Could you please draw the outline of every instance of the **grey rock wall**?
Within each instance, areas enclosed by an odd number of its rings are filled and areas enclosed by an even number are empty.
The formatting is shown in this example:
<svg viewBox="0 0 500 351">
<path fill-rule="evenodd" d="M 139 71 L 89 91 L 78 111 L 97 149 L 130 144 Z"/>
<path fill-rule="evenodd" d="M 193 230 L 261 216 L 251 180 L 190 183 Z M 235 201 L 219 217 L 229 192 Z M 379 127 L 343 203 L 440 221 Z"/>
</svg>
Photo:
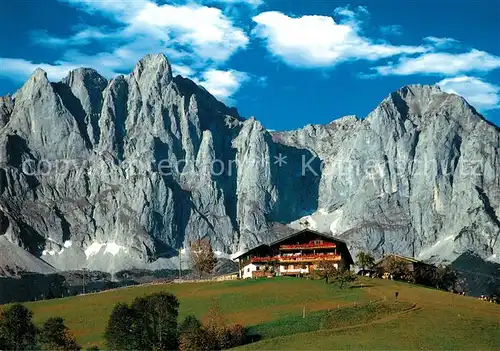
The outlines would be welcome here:
<svg viewBox="0 0 500 351">
<path fill-rule="evenodd" d="M 471 250 L 486 259 L 498 262 L 500 225 L 499 219 L 500 211 L 500 136 L 499 129 L 485 120 L 461 97 L 444 93 L 438 87 L 424 86 L 407 86 L 391 94 L 365 119 L 359 120 L 352 116 L 339 119 L 326 126 L 309 126 L 297 131 L 276 133 L 275 137 L 286 144 L 310 149 L 323 160 L 324 165 L 319 194 L 319 211 L 309 219 L 321 230 L 329 230 L 348 241 L 353 249 L 374 251 L 378 255 L 394 252 L 417 258 L 454 261 L 461 253 Z"/>
<path fill-rule="evenodd" d="M 163 55 L 148 55 L 138 63 L 132 73 L 108 81 L 92 69 L 76 69 L 60 82 L 51 84 L 42 70 L 36 70 L 14 97 L 0 97 L 0 239 L 23 249 L 26 257 L 10 260 L 10 265 L 37 271 L 32 262 L 45 261 L 38 271 L 47 271 L 45 262 L 60 270 L 88 268 L 112 272 L 133 267 L 148 268 L 168 268 L 177 265 L 177 249 L 188 246 L 191 239 L 209 236 L 217 253 L 224 257 L 273 239 L 293 228 L 309 227 L 344 238 L 353 250 L 373 250 L 377 255 L 392 252 L 428 259 L 451 260 L 470 249 L 485 259 L 498 261 L 500 221 L 499 129 L 487 122 L 460 97 L 443 93 L 435 86 L 409 86 L 391 94 L 366 118 L 344 117 L 324 126 L 310 125 L 295 131 L 269 133 L 257 120 L 241 118 L 235 109 L 227 107 L 190 80 L 173 76 L 169 62 Z"/>
</svg>

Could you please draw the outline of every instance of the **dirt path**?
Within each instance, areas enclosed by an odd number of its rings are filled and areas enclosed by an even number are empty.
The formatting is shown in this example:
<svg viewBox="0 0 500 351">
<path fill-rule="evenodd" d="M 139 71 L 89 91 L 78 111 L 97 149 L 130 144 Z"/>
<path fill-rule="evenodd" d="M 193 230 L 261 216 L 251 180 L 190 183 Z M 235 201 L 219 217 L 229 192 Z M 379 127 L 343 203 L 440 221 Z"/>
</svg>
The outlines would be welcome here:
<svg viewBox="0 0 500 351">
<path fill-rule="evenodd" d="M 301 314 L 305 305 L 306 313 L 337 308 L 347 307 L 356 305 L 356 302 L 323 301 L 318 302 L 314 302 L 298 304 L 276 306 L 268 307 L 264 310 L 260 309 L 253 311 L 245 311 L 226 314 L 226 318 L 233 323 L 238 323 L 244 325 L 251 326 L 271 321 L 277 318 L 275 313 L 295 311 Z"/>
<path fill-rule="evenodd" d="M 415 304 L 414 305 L 406 309 L 384 317 L 370 322 L 357 324 L 343 327 L 327 329 L 321 329 L 316 331 L 294 334 L 297 335 L 305 335 L 319 333 L 327 331 L 330 332 L 339 332 L 354 329 L 368 327 L 374 325 L 384 324 L 392 321 L 404 315 L 413 313 L 422 309 L 423 308 Z M 269 340 L 273 340 L 290 337 L 290 334 L 285 336 L 277 337 L 278 338 L 266 339 Z"/>
<path fill-rule="evenodd" d="M 415 304 L 413 306 L 409 308 L 384 317 L 370 322 L 353 325 L 344 327 L 329 329 L 328 330 L 333 332 L 346 330 L 364 327 L 371 326 L 369 325 L 383 324 L 394 320 L 398 318 L 403 315 L 415 312 L 422 309 L 423 308 Z"/>
</svg>

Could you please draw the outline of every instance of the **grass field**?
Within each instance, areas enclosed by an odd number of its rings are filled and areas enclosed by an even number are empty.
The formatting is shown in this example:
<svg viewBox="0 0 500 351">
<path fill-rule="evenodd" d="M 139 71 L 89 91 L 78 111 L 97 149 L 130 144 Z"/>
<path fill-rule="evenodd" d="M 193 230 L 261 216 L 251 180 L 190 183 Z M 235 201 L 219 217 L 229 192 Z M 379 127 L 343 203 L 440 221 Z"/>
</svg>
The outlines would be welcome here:
<svg viewBox="0 0 500 351">
<path fill-rule="evenodd" d="M 215 298 L 224 311 L 228 322 L 242 324 L 250 328 L 251 333 L 260 334 L 263 340 L 242 347 L 243 350 L 272 349 L 290 350 L 347 349 L 451 349 L 500 350 L 500 306 L 471 298 L 402 283 L 375 279 L 363 279 L 353 288 L 341 288 L 321 282 L 295 278 L 276 278 L 262 280 L 174 284 L 133 287 L 76 297 L 28 303 L 28 307 L 34 311 L 36 323 L 40 323 L 52 316 L 61 316 L 83 346 L 97 345 L 103 347 L 103 332 L 114 304 L 118 302 L 130 302 L 136 297 L 159 291 L 170 291 L 180 299 L 180 315 L 193 314 L 200 318 L 204 317 Z M 394 296 L 395 290 L 399 292 L 398 302 Z M 302 318 L 304 307 L 306 318 Z"/>
</svg>

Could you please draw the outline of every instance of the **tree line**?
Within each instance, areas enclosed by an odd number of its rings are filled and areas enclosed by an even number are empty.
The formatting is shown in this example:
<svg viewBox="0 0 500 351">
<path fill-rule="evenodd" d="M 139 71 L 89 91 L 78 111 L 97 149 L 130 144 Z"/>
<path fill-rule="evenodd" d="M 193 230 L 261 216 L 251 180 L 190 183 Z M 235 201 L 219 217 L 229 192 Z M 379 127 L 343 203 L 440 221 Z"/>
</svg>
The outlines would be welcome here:
<svg viewBox="0 0 500 351">
<path fill-rule="evenodd" d="M 206 351 L 227 349 L 244 344 L 247 339 L 247 330 L 240 324 L 229 325 L 225 321 L 225 317 L 218 303 L 214 301 L 203 322 L 192 315 L 187 316 L 178 325 L 178 316 L 179 302 L 175 295 L 167 292 L 162 292 L 136 298 L 131 304 L 119 303 L 115 305 L 109 318 L 104 335 L 107 348 L 113 350 L 155 350 Z M 78 351 L 82 349 L 69 329 L 65 326 L 64 321 L 61 317 L 52 317 L 45 321 L 39 329 L 33 322 L 33 313 L 24 305 L 17 303 L 3 311 L 0 316 L 0 350 L 41 350 Z M 99 350 L 95 346 L 87 350 Z"/>
<path fill-rule="evenodd" d="M 373 270 L 377 276 L 382 276 L 384 272 L 390 274 L 394 279 L 407 281 L 418 284 L 434 287 L 441 290 L 453 291 L 457 282 L 459 277 L 457 272 L 453 270 L 450 266 L 441 264 L 437 267 L 421 263 L 416 265 L 415 269 L 411 270 L 407 262 L 396 257 L 389 257 L 387 264 L 383 267 L 376 266 L 374 257 L 367 253 L 363 252 L 359 252 L 356 257 L 358 266 L 364 270 Z"/>
<path fill-rule="evenodd" d="M 33 313 L 28 308 L 18 302 L 0 313 L 0 350 L 59 350 L 76 351 L 82 349 L 77 343 L 74 336 L 64 324 L 64 320 L 60 317 L 52 317 L 45 321 L 39 329 L 33 322 Z"/>
<path fill-rule="evenodd" d="M 182 322 L 178 324 L 178 316 L 179 302 L 173 293 L 162 292 L 143 297 L 138 297 L 129 305 L 122 303 L 117 304 L 111 313 L 105 333 L 106 344 L 109 349 L 130 350 L 169 350 L 192 351 L 205 351 L 226 349 L 242 345 L 246 339 L 246 329 L 240 324 L 231 325 L 227 324 L 221 309 L 216 301 L 209 310 L 206 319 L 203 323 L 192 315 L 185 317 Z"/>
<path fill-rule="evenodd" d="M 345 284 L 353 282 L 358 278 L 351 270 L 347 269 L 343 261 L 336 263 L 329 261 L 320 261 L 317 269 L 315 269 L 312 275 L 312 278 L 319 279 L 323 279 L 327 284 L 338 283 L 340 284 L 340 288 L 343 288 Z"/>
</svg>

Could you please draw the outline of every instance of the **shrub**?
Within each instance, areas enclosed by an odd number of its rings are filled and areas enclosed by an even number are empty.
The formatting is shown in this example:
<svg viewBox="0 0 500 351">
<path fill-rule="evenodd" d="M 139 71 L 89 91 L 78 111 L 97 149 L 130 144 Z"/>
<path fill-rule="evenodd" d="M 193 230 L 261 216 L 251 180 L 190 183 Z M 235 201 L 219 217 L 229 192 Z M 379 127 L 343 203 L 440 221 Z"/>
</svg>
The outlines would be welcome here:
<svg viewBox="0 0 500 351">
<path fill-rule="evenodd" d="M 165 292 L 160 292 L 144 297 L 135 299 L 131 307 L 137 323 L 139 330 L 135 335 L 139 342 L 138 349 L 143 350 L 171 350 L 177 348 L 178 335 L 177 330 L 177 322 L 179 302 L 173 294 Z"/>
<path fill-rule="evenodd" d="M 230 339 L 230 347 L 234 347 L 239 346 L 244 344 L 246 340 L 247 331 L 245 327 L 240 324 L 236 324 L 229 327 Z"/>
<path fill-rule="evenodd" d="M 356 281 L 357 277 L 354 273 L 348 270 L 339 270 L 335 276 L 333 277 L 333 281 L 335 282 L 339 282 L 340 284 L 340 288 L 342 288 L 346 283 L 350 283 Z"/>
<path fill-rule="evenodd" d="M 434 283 L 436 288 L 449 291 L 454 289 L 456 284 L 458 280 L 458 275 L 450 266 L 440 265 L 432 272 L 434 273 L 433 278 Z"/>
<path fill-rule="evenodd" d="M 334 262 L 330 261 L 319 261 L 317 269 L 314 270 L 313 274 L 316 279 L 324 279 L 325 283 L 329 283 L 337 273 L 337 267 L 336 267 Z"/>
<path fill-rule="evenodd" d="M 136 341 L 134 334 L 137 331 L 138 327 L 133 311 L 126 303 L 118 303 L 114 307 L 109 319 L 105 332 L 105 337 L 106 343 L 109 349 L 131 350 L 137 348 Z"/>
<path fill-rule="evenodd" d="M 218 303 L 216 301 L 209 310 L 208 317 L 206 320 L 206 329 L 209 337 L 219 349 L 227 349 L 241 345 L 245 342 L 246 336 L 246 329 L 242 326 L 238 324 L 229 326 L 225 323 L 224 316 Z"/>
<path fill-rule="evenodd" d="M 399 279 L 411 281 L 414 279 L 413 275 L 408 266 L 408 263 L 396 257 L 391 257 L 387 265 L 387 270 L 395 279 Z"/>
<path fill-rule="evenodd" d="M 178 345 L 178 339 L 177 322 L 179 302 L 173 294 L 163 292 L 135 299 L 131 306 L 124 304 L 117 304 L 113 310 L 108 323 L 105 334 L 106 343 L 110 349 L 133 350 L 167 350 L 176 349 Z"/>
<path fill-rule="evenodd" d="M 209 351 L 215 349 L 217 345 L 216 345 L 214 341 L 203 327 L 201 322 L 193 316 L 187 316 L 182 323 L 179 328 L 179 351 Z"/>
<path fill-rule="evenodd" d="M 337 269 L 336 263 L 329 261 L 320 261 L 316 270 L 314 270 L 313 274 L 316 279 L 325 279 L 325 283 L 332 283 L 339 282 L 341 289 L 345 283 L 353 282 L 357 279 L 356 275 L 347 269 L 344 268 L 344 263 L 340 262 Z"/>
<path fill-rule="evenodd" d="M 43 325 L 40 331 L 40 342 L 43 350 L 66 350 L 70 351 L 79 350 L 82 348 L 77 344 L 73 334 L 69 330 L 64 324 L 64 320 L 60 317 L 52 317 L 47 320 Z"/>
<path fill-rule="evenodd" d="M 18 350 L 35 349 L 37 338 L 37 329 L 32 321 L 33 313 L 27 308 L 24 305 L 17 303 L 8 308 L 0 317 L 0 336 L 1 334 L 0 343 L 1 349 L 12 350 Z"/>
<path fill-rule="evenodd" d="M 215 267 L 217 263 L 217 259 L 213 251 L 211 243 L 208 239 L 204 238 L 205 239 L 200 239 L 190 242 L 190 255 L 191 265 L 194 270 L 198 272 L 200 280 L 204 273 L 211 273 Z"/>
<path fill-rule="evenodd" d="M 367 268 L 371 268 L 374 266 L 375 262 L 375 261 L 374 257 L 367 253 L 363 252 L 359 252 L 356 257 L 357 257 L 357 265 L 361 267 L 363 270 Z"/>
</svg>

